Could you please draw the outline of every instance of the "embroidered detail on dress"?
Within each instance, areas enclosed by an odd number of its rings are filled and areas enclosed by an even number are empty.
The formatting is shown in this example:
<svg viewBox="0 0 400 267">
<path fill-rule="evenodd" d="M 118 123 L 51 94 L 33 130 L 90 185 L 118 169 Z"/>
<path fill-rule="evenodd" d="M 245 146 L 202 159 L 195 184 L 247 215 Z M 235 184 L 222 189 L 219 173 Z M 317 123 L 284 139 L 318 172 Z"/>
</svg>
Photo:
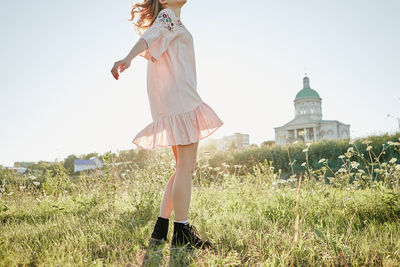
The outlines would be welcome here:
<svg viewBox="0 0 400 267">
<path fill-rule="evenodd" d="M 163 27 L 164 27 L 170 31 L 172 32 L 174 30 L 175 26 L 175 25 L 172 21 L 171 17 L 170 16 L 167 12 L 163 11 L 164 12 L 160 12 L 158 16 L 158 22 L 161 23 L 162 23 Z M 177 25 L 183 28 L 185 28 L 185 27 L 179 18 L 177 18 Z"/>
<path fill-rule="evenodd" d="M 178 27 L 179 26 L 183 28 L 185 28 L 184 24 L 183 24 L 179 18 L 177 20 Z"/>
<path fill-rule="evenodd" d="M 174 29 L 174 23 L 172 21 L 171 17 L 165 12 L 160 12 L 160 15 L 159 13 L 158 18 L 164 23 L 164 27 L 170 31 L 173 31 Z"/>
</svg>

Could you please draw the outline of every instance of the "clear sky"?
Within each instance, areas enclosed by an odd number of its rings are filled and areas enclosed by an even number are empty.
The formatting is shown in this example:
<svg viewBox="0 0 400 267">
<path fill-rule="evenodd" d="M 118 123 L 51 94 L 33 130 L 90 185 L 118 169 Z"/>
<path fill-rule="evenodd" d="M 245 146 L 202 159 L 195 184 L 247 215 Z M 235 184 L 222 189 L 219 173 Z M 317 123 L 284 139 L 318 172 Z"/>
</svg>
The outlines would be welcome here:
<svg viewBox="0 0 400 267">
<path fill-rule="evenodd" d="M 333 1 L 305 0 L 270 1 L 264 0 L 242 1 L 189 0 L 182 10 L 182 21 L 194 37 L 197 69 L 198 91 L 203 100 L 213 108 L 224 122 L 223 126 L 208 138 L 217 138 L 237 132 L 250 134 L 250 143 L 260 144 L 263 140 L 274 140 L 274 127 L 282 126 L 294 117 L 293 99 L 301 88 L 305 70 L 310 78 L 311 87 L 319 93 L 322 99 L 323 119 L 340 121 L 351 125 L 350 137 L 359 137 L 399 130 L 397 120 L 387 117 L 388 113 L 400 118 L 400 0 L 337 0 Z M 10 166 L 16 161 L 61 160 L 71 154 L 113 151 L 137 148 L 131 141 L 136 134 L 152 121 L 146 90 L 146 60 L 139 56 L 116 82 L 110 72 L 114 62 L 126 56 L 139 37 L 134 31 L 133 24 L 128 21 L 131 1 L 75 0 L 63 1 L 43 0 L 39 1 L 2 1 L 0 5 L 0 126 L 0 164 Z"/>
</svg>

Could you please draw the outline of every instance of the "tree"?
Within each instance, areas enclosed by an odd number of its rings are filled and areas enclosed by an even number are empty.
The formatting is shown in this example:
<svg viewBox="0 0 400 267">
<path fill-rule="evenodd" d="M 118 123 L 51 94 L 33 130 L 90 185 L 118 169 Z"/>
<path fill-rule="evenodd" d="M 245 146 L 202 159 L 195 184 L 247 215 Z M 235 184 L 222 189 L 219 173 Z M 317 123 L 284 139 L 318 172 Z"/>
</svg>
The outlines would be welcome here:
<svg viewBox="0 0 400 267">
<path fill-rule="evenodd" d="M 77 156 L 73 154 L 74 155 L 69 155 L 64 161 L 63 165 L 65 169 L 67 169 L 70 174 L 72 174 L 74 171 L 74 160 L 79 158 Z"/>
</svg>

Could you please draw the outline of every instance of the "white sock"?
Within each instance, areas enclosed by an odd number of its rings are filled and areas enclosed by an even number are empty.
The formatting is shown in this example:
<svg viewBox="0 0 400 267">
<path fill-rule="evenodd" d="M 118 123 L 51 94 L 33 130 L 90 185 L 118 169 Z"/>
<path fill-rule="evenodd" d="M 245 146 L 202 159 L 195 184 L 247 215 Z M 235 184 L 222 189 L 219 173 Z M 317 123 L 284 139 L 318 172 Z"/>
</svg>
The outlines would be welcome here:
<svg viewBox="0 0 400 267">
<path fill-rule="evenodd" d="M 176 221 L 175 219 L 175 222 L 182 223 L 186 225 L 189 224 L 189 219 L 188 219 L 184 221 Z"/>
</svg>

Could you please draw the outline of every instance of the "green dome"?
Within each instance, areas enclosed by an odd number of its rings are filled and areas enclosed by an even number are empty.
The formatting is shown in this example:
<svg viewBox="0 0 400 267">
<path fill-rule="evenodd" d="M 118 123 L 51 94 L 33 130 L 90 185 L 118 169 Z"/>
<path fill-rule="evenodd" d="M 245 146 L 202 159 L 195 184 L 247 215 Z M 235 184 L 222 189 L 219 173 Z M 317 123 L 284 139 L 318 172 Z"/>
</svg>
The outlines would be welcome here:
<svg viewBox="0 0 400 267">
<path fill-rule="evenodd" d="M 308 98 L 313 98 L 320 99 L 320 97 L 318 93 L 314 90 L 310 88 L 309 82 L 309 78 L 308 77 L 304 77 L 303 82 L 303 89 L 298 92 L 295 98 L 295 100 L 298 100 Z"/>
<path fill-rule="evenodd" d="M 303 88 L 302 90 L 298 92 L 295 98 L 295 100 L 306 98 L 320 98 L 319 94 L 314 90 L 310 88 Z"/>
</svg>

